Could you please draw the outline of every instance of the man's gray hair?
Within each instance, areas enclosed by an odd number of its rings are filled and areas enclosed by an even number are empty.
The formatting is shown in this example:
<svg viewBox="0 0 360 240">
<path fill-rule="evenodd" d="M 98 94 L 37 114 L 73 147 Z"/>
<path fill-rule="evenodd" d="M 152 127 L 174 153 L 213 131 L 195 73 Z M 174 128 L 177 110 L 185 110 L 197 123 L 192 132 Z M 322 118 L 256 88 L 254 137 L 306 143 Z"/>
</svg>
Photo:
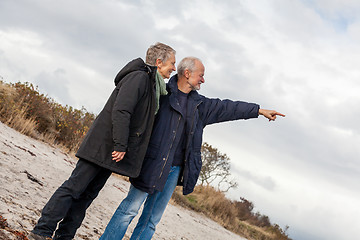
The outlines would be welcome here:
<svg viewBox="0 0 360 240">
<path fill-rule="evenodd" d="M 180 61 L 179 65 L 178 63 L 177 71 L 179 76 L 184 76 L 184 73 L 187 68 L 190 72 L 196 71 L 195 70 L 195 62 L 198 61 L 201 63 L 203 62 L 198 58 L 194 57 L 189 56 L 191 57 L 186 57 Z"/>
<path fill-rule="evenodd" d="M 155 44 L 150 46 L 147 51 L 146 56 L 146 63 L 152 66 L 155 66 L 156 64 L 156 60 L 159 59 L 163 62 L 167 62 L 166 61 L 171 55 L 172 54 L 176 55 L 176 51 L 168 45 L 158 42 Z"/>
</svg>

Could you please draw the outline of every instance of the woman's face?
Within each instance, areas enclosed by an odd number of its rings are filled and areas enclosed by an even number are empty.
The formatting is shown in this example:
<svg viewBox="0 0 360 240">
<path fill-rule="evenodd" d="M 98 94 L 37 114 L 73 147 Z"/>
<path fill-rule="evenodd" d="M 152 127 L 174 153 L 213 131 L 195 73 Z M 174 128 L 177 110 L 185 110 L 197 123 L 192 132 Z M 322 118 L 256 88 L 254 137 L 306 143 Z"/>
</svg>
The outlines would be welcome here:
<svg viewBox="0 0 360 240">
<path fill-rule="evenodd" d="M 171 73 L 174 71 L 176 71 L 175 62 L 176 62 L 174 53 L 173 55 L 172 53 L 171 56 L 164 62 L 163 62 L 160 60 L 157 61 L 157 70 L 161 76 L 165 79 L 171 78 L 170 77 Z"/>
</svg>

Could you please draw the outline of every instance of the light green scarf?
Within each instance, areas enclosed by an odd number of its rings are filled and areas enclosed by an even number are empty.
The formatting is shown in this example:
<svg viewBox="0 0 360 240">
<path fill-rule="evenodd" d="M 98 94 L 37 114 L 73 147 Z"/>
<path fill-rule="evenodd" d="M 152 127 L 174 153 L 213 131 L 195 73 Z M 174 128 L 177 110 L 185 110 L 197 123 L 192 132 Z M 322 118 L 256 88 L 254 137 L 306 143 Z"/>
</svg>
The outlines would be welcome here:
<svg viewBox="0 0 360 240">
<path fill-rule="evenodd" d="M 158 71 L 157 71 L 155 79 L 156 85 L 155 90 L 156 88 L 156 106 L 155 113 L 156 115 L 159 109 L 159 103 L 160 95 L 167 95 L 168 93 L 166 89 L 166 84 L 163 78 L 159 73 Z"/>
</svg>

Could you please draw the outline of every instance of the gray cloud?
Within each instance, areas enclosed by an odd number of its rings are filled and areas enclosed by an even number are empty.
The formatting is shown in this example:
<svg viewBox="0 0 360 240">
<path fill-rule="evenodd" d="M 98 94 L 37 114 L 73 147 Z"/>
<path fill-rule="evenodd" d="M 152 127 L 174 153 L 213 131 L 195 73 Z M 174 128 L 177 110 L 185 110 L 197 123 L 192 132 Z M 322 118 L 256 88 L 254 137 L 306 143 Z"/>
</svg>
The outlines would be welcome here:
<svg viewBox="0 0 360 240">
<path fill-rule="evenodd" d="M 39 86 L 41 92 L 45 92 L 49 95 L 48 96 L 52 98 L 58 102 L 61 102 L 62 104 L 66 104 L 71 106 L 74 102 L 74 99 L 70 96 L 68 86 L 68 81 L 69 81 L 66 76 L 66 71 L 63 69 L 56 69 L 55 71 L 51 72 L 42 72 L 37 76 L 35 76 L 34 81 L 35 84 Z"/>
<path fill-rule="evenodd" d="M 276 183 L 275 182 L 272 178 L 271 176 L 257 176 L 249 171 L 243 170 L 240 168 L 237 168 L 233 169 L 234 174 L 241 177 L 241 180 L 239 180 L 240 185 L 241 184 L 243 179 L 246 179 L 246 182 L 250 181 L 259 186 L 260 186 L 265 189 L 270 191 L 274 191 L 276 187 Z"/>
</svg>

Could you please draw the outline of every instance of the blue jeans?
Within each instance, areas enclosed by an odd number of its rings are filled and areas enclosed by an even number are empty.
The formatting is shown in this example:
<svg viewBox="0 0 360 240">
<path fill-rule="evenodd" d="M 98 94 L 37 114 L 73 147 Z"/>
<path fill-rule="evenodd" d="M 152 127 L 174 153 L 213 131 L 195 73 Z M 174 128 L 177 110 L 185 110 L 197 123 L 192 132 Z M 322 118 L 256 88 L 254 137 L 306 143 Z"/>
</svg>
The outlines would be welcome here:
<svg viewBox="0 0 360 240">
<path fill-rule="evenodd" d="M 42 210 L 42 214 L 32 232 L 42 236 L 51 237 L 56 229 L 54 240 L 65 240 L 73 239 L 77 229 L 79 228 L 85 216 L 86 210 L 92 202 L 97 196 L 99 192 L 103 187 L 111 174 L 111 171 L 89 162 L 81 159 L 78 162 L 69 179 L 64 182 L 55 192 Z"/>
<path fill-rule="evenodd" d="M 172 167 L 168 177 L 163 191 L 149 194 L 138 189 L 131 185 L 127 196 L 121 203 L 115 212 L 107 226 L 100 240 L 118 240 L 123 238 L 128 227 L 132 220 L 137 214 L 144 201 L 145 201 L 144 208 L 140 218 L 131 236 L 130 240 L 144 240 L 151 239 L 155 231 L 156 226 L 159 222 L 177 184 L 181 168 L 182 167 L 176 166 Z"/>
</svg>

